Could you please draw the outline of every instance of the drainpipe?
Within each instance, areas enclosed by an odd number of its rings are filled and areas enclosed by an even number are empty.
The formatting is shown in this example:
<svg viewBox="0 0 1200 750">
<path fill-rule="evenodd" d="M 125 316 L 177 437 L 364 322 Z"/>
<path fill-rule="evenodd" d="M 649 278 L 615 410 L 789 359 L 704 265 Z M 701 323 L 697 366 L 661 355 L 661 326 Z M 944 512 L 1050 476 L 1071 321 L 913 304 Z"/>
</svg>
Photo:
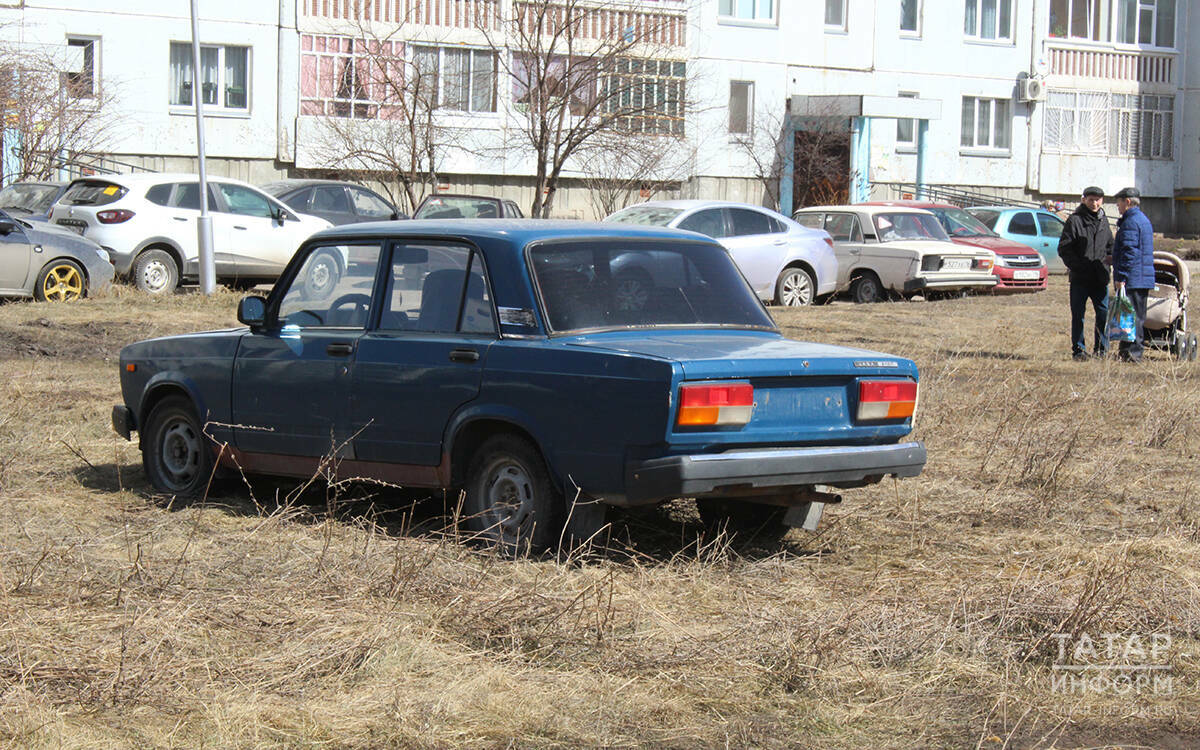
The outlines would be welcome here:
<svg viewBox="0 0 1200 750">
<path fill-rule="evenodd" d="M 298 10 L 295 0 L 280 0 L 278 13 L 276 62 L 277 74 L 276 159 L 281 162 L 294 164 L 297 121 L 299 110 L 299 74 L 300 64 L 299 55 Z"/>
<path fill-rule="evenodd" d="M 785 110 L 782 132 L 780 137 L 783 138 L 782 169 L 779 186 L 779 202 L 778 211 L 784 215 L 790 218 L 794 207 L 794 172 L 795 128 L 790 111 L 790 105 Z"/>
<path fill-rule="evenodd" d="M 915 182 L 915 197 L 919 200 L 925 200 L 928 194 L 927 187 L 926 168 L 928 161 L 927 155 L 928 145 L 928 132 L 929 120 L 919 119 L 916 123 L 916 134 L 917 148 Z"/>
<path fill-rule="evenodd" d="M 1040 192 L 1040 166 L 1041 140 L 1038 136 L 1035 124 L 1036 102 L 1028 103 L 1029 111 L 1026 122 L 1027 138 L 1026 190 Z M 1033 12 L 1030 27 L 1030 47 L 1029 74 L 1035 74 L 1038 68 L 1038 53 L 1040 45 L 1038 31 L 1038 16 L 1046 11 L 1044 4 L 1041 0 L 1034 0 L 1032 7 Z"/>
</svg>

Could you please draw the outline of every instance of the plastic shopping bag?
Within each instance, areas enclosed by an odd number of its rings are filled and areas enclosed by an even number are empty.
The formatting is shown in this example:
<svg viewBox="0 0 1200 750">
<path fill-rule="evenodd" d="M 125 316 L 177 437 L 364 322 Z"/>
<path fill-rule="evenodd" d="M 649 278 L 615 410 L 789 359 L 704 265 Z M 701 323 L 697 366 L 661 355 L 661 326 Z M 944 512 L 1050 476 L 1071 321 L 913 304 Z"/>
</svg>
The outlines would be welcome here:
<svg viewBox="0 0 1200 750">
<path fill-rule="evenodd" d="M 1107 328 L 1107 334 L 1110 341 L 1125 342 L 1133 342 L 1136 338 L 1135 326 L 1136 320 L 1132 303 L 1122 289 L 1110 304 Z"/>
</svg>

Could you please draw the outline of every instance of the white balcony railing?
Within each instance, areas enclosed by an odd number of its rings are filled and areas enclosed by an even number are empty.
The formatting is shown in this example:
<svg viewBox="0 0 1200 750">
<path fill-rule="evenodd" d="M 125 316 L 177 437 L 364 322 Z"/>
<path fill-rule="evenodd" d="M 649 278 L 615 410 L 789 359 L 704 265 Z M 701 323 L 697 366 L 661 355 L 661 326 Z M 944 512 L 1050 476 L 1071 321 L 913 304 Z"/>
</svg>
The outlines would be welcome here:
<svg viewBox="0 0 1200 750">
<path fill-rule="evenodd" d="M 1175 85 L 1177 53 L 1140 52 L 1098 49 L 1089 47 L 1060 45 L 1051 44 L 1048 48 L 1051 75 L 1066 76 L 1078 79 L 1101 79 L 1111 81 L 1125 81 L 1140 84 Z"/>
</svg>

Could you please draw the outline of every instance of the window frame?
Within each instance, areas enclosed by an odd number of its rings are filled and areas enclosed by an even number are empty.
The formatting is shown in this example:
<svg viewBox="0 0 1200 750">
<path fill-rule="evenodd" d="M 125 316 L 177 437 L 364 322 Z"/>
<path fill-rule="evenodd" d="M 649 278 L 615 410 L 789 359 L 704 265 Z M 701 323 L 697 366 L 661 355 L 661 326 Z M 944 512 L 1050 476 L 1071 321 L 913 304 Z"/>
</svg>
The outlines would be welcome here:
<svg viewBox="0 0 1200 750">
<path fill-rule="evenodd" d="M 765 0 L 771 4 L 767 16 L 761 15 L 761 4 L 764 0 L 752 0 L 750 7 L 751 11 L 749 17 L 741 15 L 739 11 L 739 0 L 720 0 L 717 4 L 717 19 L 719 24 L 726 25 L 739 25 L 763 27 L 778 27 L 778 21 L 780 0 Z"/>
<path fill-rule="evenodd" d="M 848 31 L 848 10 L 849 0 L 825 0 L 824 5 L 824 12 L 823 16 L 824 28 L 827 33 L 844 33 Z M 837 7 L 840 14 L 840 21 L 836 22 L 830 22 L 829 17 L 830 16 L 831 4 L 837 2 Z"/>
<path fill-rule="evenodd" d="M 253 49 L 252 45 L 200 43 L 201 56 L 207 50 L 217 50 L 217 79 L 216 86 L 217 104 L 203 103 L 203 111 L 207 114 L 219 114 L 249 116 L 252 111 L 252 93 Z M 242 94 L 245 99 L 245 107 L 226 106 L 230 87 L 226 72 L 227 50 L 231 48 L 246 50 L 245 78 Z M 180 103 L 174 101 L 175 93 L 170 90 L 173 75 L 170 51 L 177 45 L 186 48 L 189 68 L 194 62 L 191 55 L 191 41 L 169 40 L 168 45 L 168 106 L 170 111 L 191 113 L 195 111 L 196 103 L 194 92 L 189 93 L 190 102 Z M 181 86 L 187 86 L 190 92 L 194 78 L 190 75 L 187 80 L 181 82 Z"/>
<path fill-rule="evenodd" d="M 1178 49 L 1179 25 L 1179 0 L 1113 0 L 1111 9 L 1112 23 L 1112 38 L 1115 43 L 1126 47 L 1142 49 Z M 1160 3 L 1171 2 L 1171 44 L 1162 44 L 1160 38 Z M 1123 32 L 1127 27 L 1123 11 L 1126 4 L 1131 4 L 1134 12 L 1133 17 L 1132 41 L 1127 41 Z M 1143 16 L 1146 12 L 1150 15 L 1149 25 L 1150 42 L 1142 41 Z"/>
<path fill-rule="evenodd" d="M 904 26 L 904 4 L 905 0 L 901 0 L 900 7 L 900 13 L 899 36 L 907 38 L 922 38 L 923 14 L 924 4 L 923 0 L 910 0 L 916 4 L 915 21 L 915 28 L 907 29 Z"/>
<path fill-rule="evenodd" d="M 752 134 L 754 126 L 753 120 L 755 87 L 753 81 L 737 80 L 730 79 L 729 84 L 729 97 L 727 125 L 728 133 L 733 136 L 748 136 Z M 734 108 L 734 89 L 739 86 L 745 87 L 744 106 L 744 111 L 740 113 L 742 118 L 742 130 L 734 130 L 735 113 Z"/>
<path fill-rule="evenodd" d="M 413 43 L 408 45 L 408 60 L 413 70 L 419 70 L 417 54 L 431 50 L 436 50 L 437 58 L 437 69 L 434 73 L 436 88 L 432 109 L 442 112 L 475 115 L 497 114 L 499 110 L 498 100 L 502 68 L 499 58 L 499 53 L 488 48 L 468 45 L 428 44 Z M 468 64 L 465 72 L 467 101 L 465 109 L 447 106 L 446 101 L 447 80 L 446 63 L 447 51 L 465 53 Z M 490 108 L 474 108 L 475 88 L 474 89 L 475 62 L 478 55 L 492 56 L 490 96 Z"/>
<path fill-rule="evenodd" d="M 1016 4 L 1017 0 L 964 0 L 964 38 L 971 43 L 1011 46 L 1015 44 Z M 995 36 L 989 37 L 983 35 L 983 4 L 987 2 L 994 2 L 996 6 L 996 23 Z M 1008 9 L 1008 28 L 1002 32 L 1001 22 L 1005 5 Z M 974 22 L 972 28 L 966 28 L 972 13 L 974 14 Z"/>
<path fill-rule="evenodd" d="M 100 62 L 99 58 L 101 37 L 89 35 L 67 34 L 65 44 L 68 49 L 75 47 L 81 48 L 82 61 L 80 69 L 76 71 L 62 71 L 60 78 L 63 88 L 73 99 L 96 99 L 100 93 Z M 79 85 L 85 78 L 87 82 L 87 88 L 84 94 L 77 93 Z"/>
<path fill-rule="evenodd" d="M 1014 113 L 1011 98 L 979 96 L 972 96 L 964 94 L 961 98 L 962 102 L 960 121 L 960 153 L 993 156 L 1011 156 L 1013 132 L 1012 120 Z M 979 136 L 981 102 L 986 102 L 989 123 L 987 143 L 981 144 Z M 996 145 L 999 132 L 996 127 L 1002 120 L 999 114 L 999 105 L 1003 105 L 1005 113 L 1003 120 L 1006 126 L 1005 137 L 1006 143 L 1002 146 Z M 968 101 L 972 102 L 972 116 L 970 130 L 971 142 L 967 143 L 963 140 L 967 130 L 966 116 L 966 106 Z"/>
<path fill-rule="evenodd" d="M 914 152 L 917 148 L 917 136 L 918 120 L 915 118 L 896 118 L 896 150 L 904 152 Z M 900 91 L 896 94 L 898 98 L 907 98 L 916 99 L 920 97 L 919 92 L 911 91 Z M 911 130 L 911 137 L 908 139 L 902 139 L 900 130 L 906 123 Z"/>
</svg>

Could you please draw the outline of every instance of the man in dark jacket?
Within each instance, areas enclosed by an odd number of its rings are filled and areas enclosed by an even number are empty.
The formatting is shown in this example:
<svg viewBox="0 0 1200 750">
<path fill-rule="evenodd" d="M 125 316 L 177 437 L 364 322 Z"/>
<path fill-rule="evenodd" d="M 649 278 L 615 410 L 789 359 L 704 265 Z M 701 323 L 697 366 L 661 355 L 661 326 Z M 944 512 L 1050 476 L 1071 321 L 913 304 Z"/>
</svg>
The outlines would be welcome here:
<svg viewBox="0 0 1200 750">
<path fill-rule="evenodd" d="M 1120 342 L 1119 353 L 1121 359 L 1127 361 L 1140 361 L 1143 351 L 1143 327 L 1145 322 L 1148 294 L 1155 285 L 1155 276 L 1153 260 L 1153 231 L 1151 223 L 1140 208 L 1140 192 L 1135 188 L 1124 188 L 1115 195 L 1118 210 L 1121 215 L 1113 248 L 1113 286 L 1116 293 L 1124 292 L 1132 304 L 1135 315 L 1135 342 Z"/>
<path fill-rule="evenodd" d="M 1072 354 L 1075 359 L 1083 360 L 1088 358 L 1084 328 L 1087 301 L 1091 300 L 1095 317 L 1093 353 L 1100 357 L 1107 352 L 1107 338 L 1105 327 L 1107 315 L 1109 274 L 1105 261 L 1111 250 L 1113 239 L 1107 218 L 1102 209 L 1103 189 L 1091 185 L 1083 191 L 1082 202 L 1072 215 L 1067 218 L 1058 246 L 1059 255 L 1069 270 Z"/>
</svg>

